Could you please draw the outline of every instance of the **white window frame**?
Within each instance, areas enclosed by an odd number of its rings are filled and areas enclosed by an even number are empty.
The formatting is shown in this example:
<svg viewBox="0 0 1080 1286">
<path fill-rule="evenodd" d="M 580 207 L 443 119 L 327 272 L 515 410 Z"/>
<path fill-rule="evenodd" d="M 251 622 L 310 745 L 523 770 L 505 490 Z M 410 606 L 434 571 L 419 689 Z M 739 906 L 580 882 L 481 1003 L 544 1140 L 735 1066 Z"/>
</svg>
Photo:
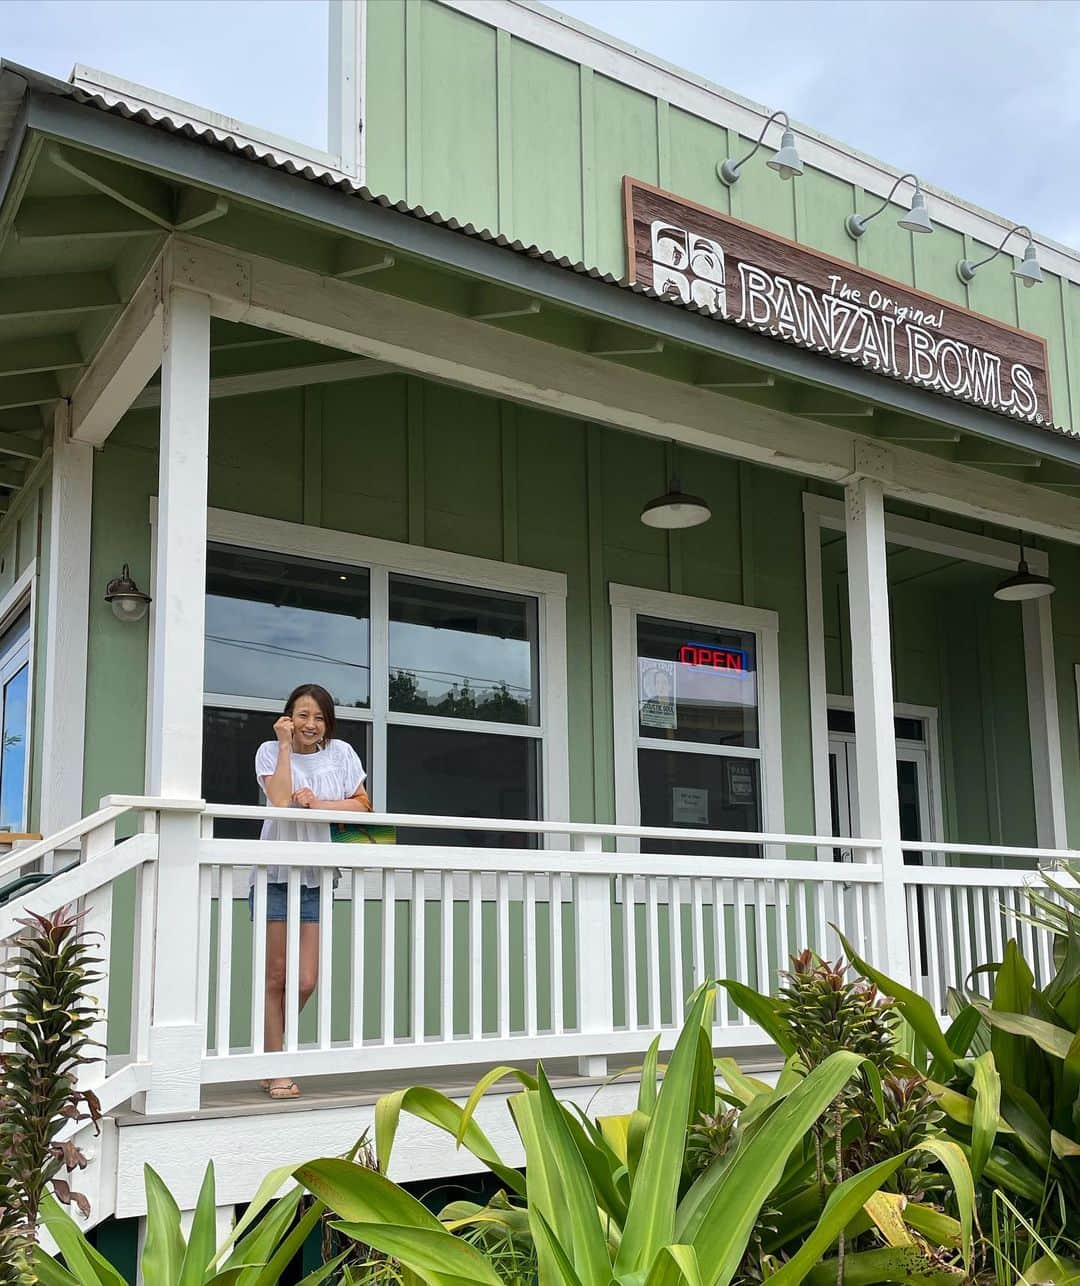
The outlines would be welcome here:
<svg viewBox="0 0 1080 1286">
<path fill-rule="evenodd" d="M 784 809 L 778 640 L 779 618 L 775 611 L 612 583 L 609 590 L 612 618 L 612 666 L 615 764 L 616 822 L 623 825 L 640 825 L 640 799 L 637 765 L 639 748 L 671 750 L 755 759 L 760 763 L 762 827 L 765 833 L 784 833 Z M 694 626 L 754 633 L 756 641 L 759 746 L 755 748 L 646 738 L 639 735 L 637 623 L 641 616 Z"/>
<path fill-rule="evenodd" d="M 22 573 L 0 601 L 0 636 L 4 633 L 24 610 L 29 609 L 28 633 L 24 642 L 0 658 L 0 725 L 2 725 L 3 703 L 3 686 L 25 664 L 28 672 L 27 681 L 25 763 L 22 809 L 22 826 L 24 833 L 29 823 L 29 809 L 33 760 L 32 756 L 34 677 L 34 649 L 36 625 L 37 567 L 36 561 Z M 4 674 L 10 665 L 13 669 L 10 676 Z M 20 663 L 12 665 L 17 658 Z"/>
<path fill-rule="evenodd" d="M 530 737 L 540 742 L 540 817 L 550 820 L 569 819 L 569 759 L 567 699 L 566 576 L 560 573 L 220 509 L 207 510 L 207 539 L 210 543 L 367 569 L 370 576 L 370 704 L 368 708 L 337 707 L 337 718 L 372 723 L 372 756 L 368 769 L 374 809 L 385 812 L 387 796 L 387 728 L 393 724 Z M 539 724 L 517 724 L 390 711 L 389 706 L 389 575 L 398 574 L 537 599 L 539 696 Z M 280 713 L 280 701 L 204 692 L 204 705 Z"/>
</svg>

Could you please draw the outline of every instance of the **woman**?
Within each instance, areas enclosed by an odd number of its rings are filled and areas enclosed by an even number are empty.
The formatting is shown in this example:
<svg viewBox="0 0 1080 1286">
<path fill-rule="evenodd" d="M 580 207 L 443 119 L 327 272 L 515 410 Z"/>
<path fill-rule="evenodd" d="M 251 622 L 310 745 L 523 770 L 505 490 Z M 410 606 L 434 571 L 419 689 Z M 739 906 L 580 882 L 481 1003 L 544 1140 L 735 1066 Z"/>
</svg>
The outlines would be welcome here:
<svg viewBox="0 0 1080 1286">
<path fill-rule="evenodd" d="M 335 723 L 333 699 L 322 686 L 304 683 L 289 695 L 283 715 L 273 724 L 276 740 L 263 743 L 256 752 L 255 767 L 260 787 L 269 806 L 344 811 L 371 811 L 371 804 L 364 787 L 366 773 L 357 754 L 347 742 L 333 739 Z M 265 1006 L 265 1051 L 282 1050 L 285 1020 L 287 883 L 289 867 L 272 865 L 267 868 L 267 904 Z M 302 1010 L 317 984 L 319 951 L 320 869 L 307 867 L 301 873 L 300 924 L 299 1005 Z M 330 842 L 330 826 L 324 822 L 266 820 L 260 836 L 263 840 Z M 263 1089 L 274 1099 L 296 1098 L 301 1091 L 290 1077 L 263 1081 Z M 254 919 L 254 888 L 248 899 Z"/>
</svg>

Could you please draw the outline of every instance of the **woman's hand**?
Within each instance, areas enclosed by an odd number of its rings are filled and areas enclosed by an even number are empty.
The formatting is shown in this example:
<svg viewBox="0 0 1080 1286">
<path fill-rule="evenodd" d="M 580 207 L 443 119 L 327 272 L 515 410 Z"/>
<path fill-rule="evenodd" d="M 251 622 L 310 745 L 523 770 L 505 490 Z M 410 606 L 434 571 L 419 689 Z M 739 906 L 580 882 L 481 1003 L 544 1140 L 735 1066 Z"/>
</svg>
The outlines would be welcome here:
<svg viewBox="0 0 1080 1286">
<path fill-rule="evenodd" d="M 294 724 L 292 718 L 286 715 L 282 715 L 274 724 L 274 731 L 279 746 L 287 746 L 291 748 L 294 734 Z"/>
<path fill-rule="evenodd" d="M 294 793 L 292 797 L 292 801 L 294 805 L 305 808 L 317 808 L 319 805 L 319 801 L 312 791 L 308 788 L 302 788 Z"/>
</svg>

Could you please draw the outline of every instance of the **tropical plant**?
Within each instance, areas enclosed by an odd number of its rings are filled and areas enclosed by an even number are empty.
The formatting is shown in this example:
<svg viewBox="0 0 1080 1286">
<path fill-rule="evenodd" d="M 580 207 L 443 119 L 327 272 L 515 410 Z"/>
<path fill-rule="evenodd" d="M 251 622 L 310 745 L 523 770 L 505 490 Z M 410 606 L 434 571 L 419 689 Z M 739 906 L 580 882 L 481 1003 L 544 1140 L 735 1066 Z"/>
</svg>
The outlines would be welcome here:
<svg viewBox="0 0 1080 1286">
<path fill-rule="evenodd" d="M 78 915 L 62 911 L 51 917 L 32 914 L 18 922 L 27 930 L 16 940 L 14 955 L 2 972 L 11 981 L 0 1020 L 0 1282 L 32 1281 L 27 1264 L 43 1205 L 50 1188 L 57 1199 L 89 1213 L 88 1201 L 62 1175 L 86 1167 L 86 1158 L 70 1138 L 60 1137 L 71 1126 L 100 1119 L 99 1104 L 93 1092 L 76 1088 L 77 1069 L 95 1061 L 91 1032 L 100 1012 L 86 989 L 100 978 Z"/>
<path fill-rule="evenodd" d="M 1049 876 L 1063 901 L 1054 903 L 1037 890 L 1028 890 L 1029 919 L 1056 934 L 1054 976 L 1040 989 L 1015 939 L 1006 942 L 1002 959 L 977 966 L 971 977 L 988 977 L 992 996 L 987 1000 L 968 987 L 954 996 L 952 1023 L 943 1031 L 934 1010 L 925 999 L 853 955 L 854 964 L 894 1001 L 915 1034 L 911 1057 L 927 1072 L 949 1134 L 964 1149 L 979 1187 L 983 1223 L 990 1222 L 989 1202 L 999 1189 L 1029 1223 L 1080 1241 L 1080 890 Z M 1055 906 L 1053 918 L 1044 907 Z"/>
<path fill-rule="evenodd" d="M 825 1053 L 814 1068 L 805 1068 L 793 1053 L 774 1088 L 744 1075 L 728 1060 L 713 1061 L 711 1034 L 714 992 L 703 988 L 695 996 L 658 1090 L 658 1044 L 654 1042 L 642 1070 L 637 1108 L 629 1116 L 592 1118 L 557 1101 L 541 1066 L 534 1074 L 498 1067 L 480 1081 L 464 1108 L 432 1089 L 414 1088 L 385 1097 L 376 1108 L 376 1140 L 382 1174 L 329 1158 L 269 1177 L 277 1185 L 290 1173 L 338 1215 L 337 1230 L 394 1258 L 406 1272 L 436 1286 L 504 1281 L 490 1252 L 492 1238 L 513 1246 L 518 1267 L 531 1244 L 540 1286 L 665 1286 L 682 1282 L 715 1286 L 764 1280 L 786 1286 L 830 1272 L 837 1281 L 838 1259 L 832 1252 L 844 1230 L 854 1230 L 878 1246 L 877 1277 L 846 1275 L 848 1282 L 906 1280 L 919 1271 L 936 1273 L 925 1281 L 957 1280 L 960 1260 L 970 1263 L 973 1196 L 969 1168 L 957 1144 L 932 1136 L 886 1160 L 818 1188 L 811 1132 L 851 1084 L 865 1074 L 875 1115 L 886 1112 L 878 1072 L 864 1055 L 846 1050 Z M 403 1110 L 447 1132 L 498 1176 L 506 1190 L 486 1207 L 448 1207 L 441 1220 L 384 1176 Z M 876 1212 L 871 1201 L 920 1149 L 945 1165 L 957 1193 L 958 1220 L 898 1196 L 904 1206 Z M 487 1089 L 507 1075 L 523 1087 L 508 1102 L 525 1154 L 525 1175 L 503 1162 L 475 1120 L 475 1108 Z M 896 1245 L 874 1229 L 896 1223 L 904 1230 Z M 722 1121 L 729 1107 L 739 1115 L 730 1132 Z"/>
<path fill-rule="evenodd" d="M 271 1190 L 264 1188 L 220 1248 L 216 1244 L 216 1197 L 213 1164 L 207 1166 L 188 1236 L 183 1235 L 180 1209 L 159 1175 L 149 1166 L 145 1167 L 147 1226 L 140 1278 L 151 1286 L 275 1286 L 318 1224 L 325 1208 L 317 1201 L 300 1213 L 304 1193 L 299 1187 L 274 1202 L 279 1183 Z M 42 1204 L 42 1224 L 52 1236 L 64 1258 L 65 1267 L 35 1246 L 33 1253 L 34 1281 L 46 1286 L 125 1286 L 125 1278 L 93 1247 L 68 1213 L 47 1196 Z M 314 1286 L 332 1281 L 345 1256 L 341 1254 L 305 1278 L 299 1286 Z"/>
</svg>

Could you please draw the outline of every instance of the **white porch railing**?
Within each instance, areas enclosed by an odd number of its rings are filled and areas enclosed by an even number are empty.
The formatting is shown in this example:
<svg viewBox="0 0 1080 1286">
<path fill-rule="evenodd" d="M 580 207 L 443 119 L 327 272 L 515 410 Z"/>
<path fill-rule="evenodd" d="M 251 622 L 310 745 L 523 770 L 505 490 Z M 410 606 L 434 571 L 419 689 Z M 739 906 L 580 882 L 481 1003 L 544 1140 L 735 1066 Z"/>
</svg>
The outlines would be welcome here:
<svg viewBox="0 0 1080 1286">
<path fill-rule="evenodd" d="M 81 823 L 0 862 L 0 886 L 35 867 L 59 873 L 0 909 L 0 949 L 7 955 L 26 909 L 46 911 L 80 900 L 107 959 L 110 1063 L 89 1076 L 108 1107 L 148 1089 L 151 1114 L 155 1084 L 184 1085 L 197 1108 L 200 1086 L 280 1075 L 404 1073 L 440 1066 L 568 1057 L 599 1076 L 609 1055 L 639 1055 L 657 1030 L 671 1044 L 689 992 L 705 978 L 727 978 L 774 992 L 790 955 L 806 947 L 829 957 L 842 953 L 837 929 L 869 960 L 882 960 L 886 934 L 900 935 L 915 986 L 944 1014 L 948 989 L 962 987 L 977 963 L 1000 958 L 1006 939 L 1016 936 L 1041 983 L 1051 974 L 1051 935 L 1019 919 L 1024 885 L 1041 882 L 1034 864 L 1074 855 L 1034 849 L 907 843 L 928 860 L 980 861 L 998 866 L 905 865 L 896 896 L 884 876 L 879 842 L 828 837 L 369 814 L 364 820 L 414 832 L 458 827 L 519 837 L 523 847 L 485 848 L 406 844 L 271 844 L 214 835 L 222 821 L 293 815 L 291 811 L 117 797 Z M 286 951 L 288 981 L 283 1051 L 267 1051 L 263 1036 L 267 865 L 290 865 Z M 157 906 L 158 829 L 167 815 L 173 828 L 169 859 L 199 910 L 197 942 L 169 938 L 170 908 Z M 300 868 L 320 871 L 319 983 L 311 1003 L 300 1013 Z M 722 994 L 717 1007 L 715 1041 L 722 1048 L 766 1046 L 769 1038 Z M 197 1014 L 160 1017 L 178 961 L 196 981 Z M 676 847 L 716 843 L 716 856 L 641 852 L 652 841 Z M 768 857 L 752 859 L 724 856 L 723 845 L 756 846 Z M 842 845 L 861 859 L 849 864 L 812 859 Z M 190 826 L 190 845 L 176 843 L 176 824 Z M 194 1025 L 202 1042 L 175 1040 Z M 1001 869 L 1004 861 L 1029 863 L 1028 869 Z M 986 993 L 987 978 L 976 975 L 973 986 Z M 122 822 L 137 833 L 118 840 Z"/>
</svg>

